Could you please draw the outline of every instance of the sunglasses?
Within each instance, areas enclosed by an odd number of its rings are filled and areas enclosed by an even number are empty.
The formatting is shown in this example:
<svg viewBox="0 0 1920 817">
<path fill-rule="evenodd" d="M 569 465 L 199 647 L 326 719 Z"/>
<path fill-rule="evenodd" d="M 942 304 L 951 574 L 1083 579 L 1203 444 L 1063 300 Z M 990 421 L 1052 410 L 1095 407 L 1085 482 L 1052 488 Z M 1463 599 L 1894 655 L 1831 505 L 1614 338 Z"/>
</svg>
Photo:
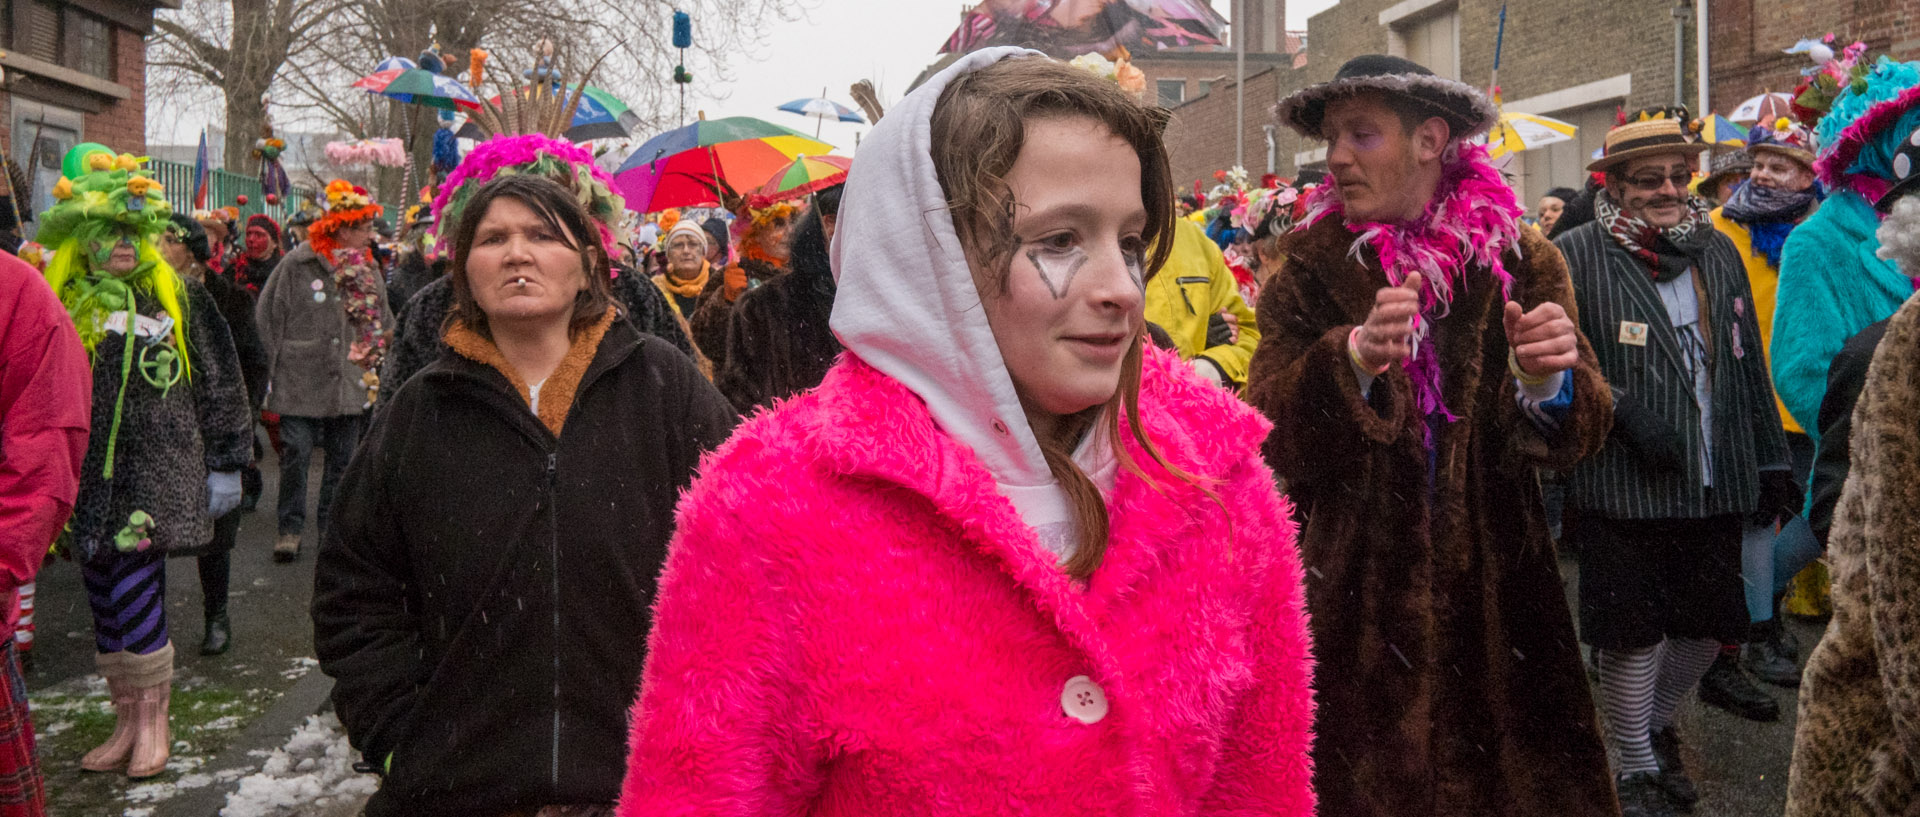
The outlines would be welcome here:
<svg viewBox="0 0 1920 817">
<path fill-rule="evenodd" d="M 1645 175 L 1622 179 L 1627 185 L 1639 191 L 1646 192 L 1658 191 L 1670 183 L 1678 190 L 1686 190 L 1692 179 L 1692 174 L 1684 171 L 1671 176 L 1663 176 Z"/>
</svg>

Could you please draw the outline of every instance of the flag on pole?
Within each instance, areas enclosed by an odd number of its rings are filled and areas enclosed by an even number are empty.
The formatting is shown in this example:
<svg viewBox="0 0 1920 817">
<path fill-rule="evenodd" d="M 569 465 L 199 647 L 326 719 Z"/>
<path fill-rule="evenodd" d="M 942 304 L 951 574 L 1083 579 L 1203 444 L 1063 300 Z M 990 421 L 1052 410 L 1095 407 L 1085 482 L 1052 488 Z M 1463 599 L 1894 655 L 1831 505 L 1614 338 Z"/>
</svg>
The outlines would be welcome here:
<svg viewBox="0 0 1920 817">
<path fill-rule="evenodd" d="M 202 130 L 197 152 L 194 172 L 193 207 L 197 210 L 206 208 L 207 203 L 210 173 L 206 130 Z"/>
</svg>

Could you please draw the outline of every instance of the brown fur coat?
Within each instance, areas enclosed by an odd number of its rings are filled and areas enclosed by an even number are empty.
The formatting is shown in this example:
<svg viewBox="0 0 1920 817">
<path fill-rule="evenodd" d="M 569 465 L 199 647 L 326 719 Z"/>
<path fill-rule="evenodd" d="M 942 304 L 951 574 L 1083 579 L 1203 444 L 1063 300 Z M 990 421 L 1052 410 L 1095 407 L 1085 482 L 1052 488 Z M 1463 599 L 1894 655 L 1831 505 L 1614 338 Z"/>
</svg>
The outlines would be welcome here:
<svg viewBox="0 0 1920 817">
<path fill-rule="evenodd" d="M 1265 454 L 1298 506 L 1316 658 L 1316 786 L 1323 814 L 1344 817 L 1614 817 L 1619 812 L 1543 510 L 1535 466 L 1564 468 L 1600 447 L 1611 425 L 1611 396 L 1584 337 L 1574 377 L 1574 406 L 1557 436 L 1544 437 L 1516 407 L 1498 289 L 1484 270 L 1470 276 L 1434 329 L 1446 403 L 1461 419 L 1437 431 L 1431 466 L 1408 376 L 1396 363 L 1362 396 L 1346 350 L 1347 335 L 1366 315 L 1385 278 L 1369 251 L 1364 266 L 1348 255 L 1355 235 L 1331 217 L 1288 239 L 1287 260 L 1263 290 L 1256 312 L 1262 336 L 1249 377 L 1248 398 L 1275 423 Z M 1568 274 L 1560 253 L 1534 230 L 1524 229 L 1519 252 L 1504 259 L 1515 280 L 1514 297 L 1526 308 L 1552 299 L 1576 316 Z"/>
<path fill-rule="evenodd" d="M 1888 324 L 1853 416 L 1850 469 L 1834 519 L 1829 554 L 1833 575 L 1833 616 L 1825 636 L 1809 656 L 1799 700 L 1799 718 L 1788 789 L 1786 817 L 1887 816 L 1920 814 L 1920 632 L 1920 296 L 1909 300 Z"/>
</svg>

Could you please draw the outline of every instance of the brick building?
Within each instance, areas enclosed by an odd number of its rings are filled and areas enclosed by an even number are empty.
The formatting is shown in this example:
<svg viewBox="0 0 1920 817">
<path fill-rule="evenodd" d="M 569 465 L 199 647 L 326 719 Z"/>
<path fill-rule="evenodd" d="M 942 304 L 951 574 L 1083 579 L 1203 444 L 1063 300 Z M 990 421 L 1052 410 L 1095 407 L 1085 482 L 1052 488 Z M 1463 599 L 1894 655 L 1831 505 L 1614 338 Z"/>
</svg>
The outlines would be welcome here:
<svg viewBox="0 0 1920 817">
<path fill-rule="evenodd" d="M 1674 53 L 1676 6 L 1672 0 L 1507 0 L 1508 16 L 1499 78 L 1506 111 L 1540 114 L 1576 124 L 1581 129 L 1576 140 L 1516 155 L 1506 168 L 1527 203 L 1554 186 L 1578 187 L 1591 154 L 1601 146 L 1618 110 L 1671 104 L 1675 97 Z M 1345 0 L 1309 19 L 1307 62 L 1292 87 L 1327 81 L 1347 59 L 1367 53 L 1389 53 L 1408 57 L 1444 75 L 1484 88 L 1490 85 L 1501 0 Z M 1695 44 L 1693 10 L 1681 6 L 1684 65 L 1679 80 L 1685 103 L 1695 106 Z M 1289 170 L 1324 163 L 1324 148 L 1281 130 Z"/>
<path fill-rule="evenodd" d="M 1884 54 L 1901 61 L 1920 59 L 1920 0 L 1856 0 L 1850 3 L 1819 3 L 1806 0 L 1709 0 L 1708 49 L 1711 68 L 1710 106 L 1725 113 L 1748 98 L 1766 91 L 1791 92 L 1800 78 L 1800 71 L 1811 64 L 1804 55 L 1781 53 L 1799 40 L 1834 32 L 1839 46 L 1858 40 L 1868 44 L 1871 55 Z"/>
<path fill-rule="evenodd" d="M 156 8 L 179 9 L 181 0 L 0 0 L 0 68 L 4 68 L 4 85 L 0 85 L 0 99 L 6 103 L 0 114 L 0 136 L 13 160 L 25 166 L 32 157 L 34 201 L 22 210 L 40 211 L 51 205 L 49 192 L 59 176 L 59 164 L 67 149 L 82 141 L 98 142 L 126 152 L 145 153 L 145 36 L 151 32 Z"/>
</svg>

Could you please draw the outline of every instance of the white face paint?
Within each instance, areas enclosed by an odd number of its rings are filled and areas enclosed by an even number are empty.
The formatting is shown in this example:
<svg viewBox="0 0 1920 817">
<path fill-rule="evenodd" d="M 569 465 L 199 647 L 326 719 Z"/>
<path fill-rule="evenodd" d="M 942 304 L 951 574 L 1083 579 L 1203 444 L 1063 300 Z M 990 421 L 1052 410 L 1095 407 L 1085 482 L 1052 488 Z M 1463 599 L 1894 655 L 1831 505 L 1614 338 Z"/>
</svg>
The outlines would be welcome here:
<svg viewBox="0 0 1920 817">
<path fill-rule="evenodd" d="M 1025 254 L 1053 297 L 1058 300 L 1066 297 L 1078 272 L 1089 260 L 1088 254 L 1081 247 L 1075 246 L 1064 250 L 1030 248 Z"/>
</svg>

